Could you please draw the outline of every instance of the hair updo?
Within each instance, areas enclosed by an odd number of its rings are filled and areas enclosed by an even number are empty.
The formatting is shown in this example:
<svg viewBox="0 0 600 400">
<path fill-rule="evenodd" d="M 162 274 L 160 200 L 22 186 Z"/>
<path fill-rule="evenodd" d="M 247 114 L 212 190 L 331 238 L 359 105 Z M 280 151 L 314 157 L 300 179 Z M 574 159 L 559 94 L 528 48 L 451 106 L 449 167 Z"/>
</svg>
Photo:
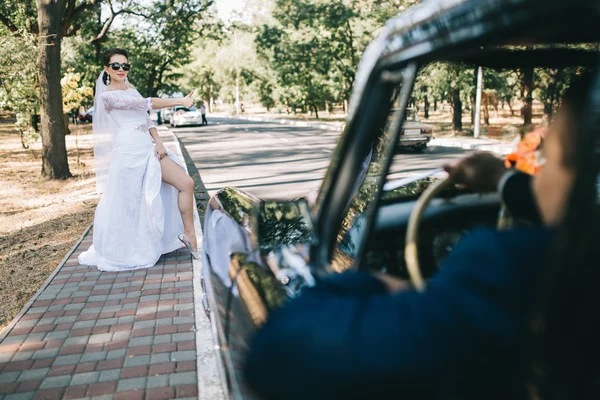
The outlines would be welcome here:
<svg viewBox="0 0 600 400">
<path fill-rule="evenodd" d="M 103 55 L 103 66 L 107 66 L 110 62 L 110 59 L 115 55 L 121 55 L 127 58 L 128 59 L 129 58 L 129 54 L 127 50 L 120 48 L 112 48 L 107 50 L 106 50 Z M 105 70 L 102 77 L 102 79 L 104 84 L 107 85 L 109 84 L 109 76 Z"/>
</svg>

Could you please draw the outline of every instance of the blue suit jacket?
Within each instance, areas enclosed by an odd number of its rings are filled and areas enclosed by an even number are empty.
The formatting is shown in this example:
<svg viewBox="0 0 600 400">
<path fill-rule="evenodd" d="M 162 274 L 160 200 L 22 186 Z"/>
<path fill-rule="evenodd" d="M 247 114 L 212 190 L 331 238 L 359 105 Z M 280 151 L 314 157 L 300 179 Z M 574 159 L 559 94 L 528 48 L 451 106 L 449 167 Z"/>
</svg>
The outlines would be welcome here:
<svg viewBox="0 0 600 400">
<path fill-rule="evenodd" d="M 245 368 L 245 375 L 250 386 L 264 399 L 375 399 L 400 398 L 403 394 L 432 396 L 465 395 L 485 395 L 487 399 L 511 390 L 526 356 L 527 327 L 541 270 L 548 263 L 545 259 L 551 236 L 550 231 L 538 228 L 509 231 L 479 230 L 468 236 L 447 259 L 442 270 L 429 281 L 425 293 L 408 291 L 389 296 L 380 282 L 367 274 L 343 274 L 324 281 L 273 314 L 253 342 Z"/>
</svg>

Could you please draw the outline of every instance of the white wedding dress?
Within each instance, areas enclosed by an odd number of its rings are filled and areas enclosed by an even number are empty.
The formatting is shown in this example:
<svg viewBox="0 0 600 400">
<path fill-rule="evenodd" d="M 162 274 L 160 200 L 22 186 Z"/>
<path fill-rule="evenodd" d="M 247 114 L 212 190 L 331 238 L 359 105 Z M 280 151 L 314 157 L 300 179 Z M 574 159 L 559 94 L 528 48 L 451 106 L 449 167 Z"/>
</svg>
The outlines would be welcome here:
<svg viewBox="0 0 600 400">
<path fill-rule="evenodd" d="M 115 124 L 116 129 L 107 180 L 103 195 L 95 212 L 93 236 L 93 243 L 88 250 L 79 256 L 79 264 L 96 266 L 103 271 L 125 271 L 153 267 L 161 255 L 179 249 L 182 245 L 177 236 L 183 232 L 183 224 L 178 207 L 178 189 L 163 182 L 160 163 L 154 153 L 155 146 L 149 132 L 152 125 L 147 112 L 151 110 L 151 98 L 144 98 L 133 88 L 125 90 L 116 90 L 103 92 L 100 99 Z M 167 156 L 185 170 L 184 163 L 175 155 L 167 150 Z"/>
</svg>

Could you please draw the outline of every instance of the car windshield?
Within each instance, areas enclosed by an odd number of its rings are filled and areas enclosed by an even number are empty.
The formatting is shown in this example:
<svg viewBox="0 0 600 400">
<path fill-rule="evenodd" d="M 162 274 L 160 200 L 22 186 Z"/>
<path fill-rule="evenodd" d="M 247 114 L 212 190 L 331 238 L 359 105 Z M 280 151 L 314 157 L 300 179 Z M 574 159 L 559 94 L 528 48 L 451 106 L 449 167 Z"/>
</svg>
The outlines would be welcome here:
<svg viewBox="0 0 600 400">
<path fill-rule="evenodd" d="M 522 147 L 530 142 L 541 143 L 539 136 L 540 129 L 552 119 L 569 80 L 579 72 L 578 67 L 568 67 L 561 70 L 559 75 L 555 69 L 542 67 L 536 68 L 533 78 L 535 88 L 530 95 L 523 88 L 529 87 L 518 69 L 502 69 L 482 68 L 478 132 L 476 137 L 475 120 L 477 79 L 477 68 L 449 62 L 435 62 L 421 68 L 418 73 L 411 96 L 411 107 L 407 109 L 404 121 L 409 124 L 399 137 L 399 144 L 395 149 L 392 163 L 386 177 L 387 182 L 416 177 L 434 169 L 453 164 L 474 150 L 489 151 L 504 159 L 509 155 L 516 157 L 517 144 L 523 138 L 529 140 Z M 427 185 L 426 181 L 418 185 L 414 184 L 404 188 L 393 188 L 394 193 L 384 194 L 383 199 L 389 201 L 408 201 L 417 197 Z M 514 159 L 518 168 L 528 173 L 534 173 L 540 167 L 541 159 L 533 155 L 531 163 Z M 431 134 L 431 140 L 418 137 L 418 132 Z M 454 81 L 461 82 L 456 86 L 451 86 Z M 540 150 L 535 145 L 532 151 Z"/>
<path fill-rule="evenodd" d="M 183 112 L 187 112 L 196 111 L 196 108 L 193 106 L 190 108 L 189 109 L 182 106 L 177 106 L 172 110 L 175 112 L 181 111 Z"/>
</svg>

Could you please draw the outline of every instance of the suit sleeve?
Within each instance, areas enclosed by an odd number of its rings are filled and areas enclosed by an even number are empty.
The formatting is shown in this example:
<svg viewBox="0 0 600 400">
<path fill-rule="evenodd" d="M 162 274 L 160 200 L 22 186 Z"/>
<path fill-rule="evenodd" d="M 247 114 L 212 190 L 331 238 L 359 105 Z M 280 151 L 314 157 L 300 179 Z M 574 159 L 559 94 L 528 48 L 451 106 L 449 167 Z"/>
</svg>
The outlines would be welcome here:
<svg viewBox="0 0 600 400">
<path fill-rule="evenodd" d="M 541 224 L 541 218 L 539 210 L 535 200 L 531 186 L 532 180 L 532 176 L 527 174 L 515 171 L 507 172 L 505 178 L 500 182 L 499 189 L 502 199 L 510 211 L 514 218 L 527 220 L 537 224 Z"/>
<path fill-rule="evenodd" d="M 431 280 L 425 293 L 406 291 L 393 296 L 386 293 L 373 277 L 358 273 L 349 279 L 346 274 L 323 283 L 294 300 L 273 315 L 255 338 L 245 366 L 246 377 L 251 387 L 264 399 L 390 398 L 390 394 L 422 393 L 440 390 L 449 393 L 459 393 L 461 388 L 468 387 L 474 391 L 506 385 L 506 375 L 514 366 L 520 350 L 515 344 L 525 317 L 527 300 L 523 296 L 523 286 L 515 271 L 526 277 L 528 268 L 537 263 L 531 254 L 539 254 L 531 239 L 520 268 L 513 268 L 508 251 L 504 251 L 493 231 L 481 231 L 471 235 L 448 259 L 440 273 Z M 352 287 L 363 287 L 357 294 L 353 293 Z"/>
</svg>

